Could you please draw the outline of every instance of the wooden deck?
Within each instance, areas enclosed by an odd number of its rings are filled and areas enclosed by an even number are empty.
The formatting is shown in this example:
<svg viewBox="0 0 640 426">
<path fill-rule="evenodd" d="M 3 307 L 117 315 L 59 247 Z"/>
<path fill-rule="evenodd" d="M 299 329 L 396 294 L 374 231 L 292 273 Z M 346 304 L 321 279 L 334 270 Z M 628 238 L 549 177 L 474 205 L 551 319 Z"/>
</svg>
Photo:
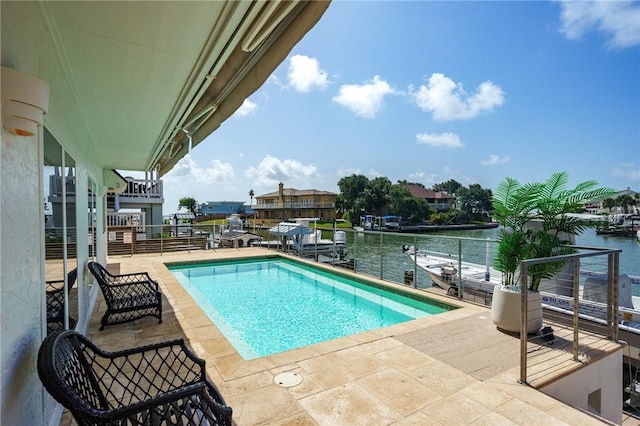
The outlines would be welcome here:
<svg viewBox="0 0 640 426">
<path fill-rule="evenodd" d="M 490 312 L 483 313 L 424 328 L 402 335 L 394 336 L 398 340 L 471 376 L 478 380 L 483 381 L 519 366 L 520 360 L 520 340 L 518 335 L 497 330 L 490 317 Z M 528 383 L 535 388 L 541 388 L 566 375 L 617 350 L 623 350 L 624 344 L 606 340 L 589 332 L 580 332 L 578 341 L 580 342 L 578 362 L 573 360 L 573 338 L 571 330 L 560 324 L 551 324 L 555 338 L 551 344 L 536 336 L 530 336 L 527 345 Z"/>
</svg>

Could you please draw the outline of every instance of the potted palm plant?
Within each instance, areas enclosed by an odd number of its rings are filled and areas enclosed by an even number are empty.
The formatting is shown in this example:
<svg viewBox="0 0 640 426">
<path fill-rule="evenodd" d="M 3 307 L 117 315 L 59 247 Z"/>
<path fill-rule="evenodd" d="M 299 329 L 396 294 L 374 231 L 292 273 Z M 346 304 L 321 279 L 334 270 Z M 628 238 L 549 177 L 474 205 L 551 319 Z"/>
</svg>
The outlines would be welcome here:
<svg viewBox="0 0 640 426">
<path fill-rule="evenodd" d="M 574 253 L 575 249 L 569 245 L 575 243 L 575 237 L 596 223 L 573 214 L 583 212 L 583 202 L 607 196 L 616 192 L 609 188 L 598 188 L 598 183 L 592 180 L 580 183 L 573 189 L 567 189 L 568 173 L 558 171 L 542 183 L 521 184 L 518 180 L 508 177 L 498 185 L 492 197 L 493 217 L 501 226 L 498 238 L 498 248 L 493 262 L 495 268 L 503 272 L 503 284 L 495 287 L 492 303 L 492 319 L 498 328 L 513 332 L 520 332 L 520 306 L 521 280 L 520 267 L 522 260 L 528 259 L 552 257 Z M 542 280 L 553 278 L 565 266 L 566 260 L 528 266 L 527 271 L 528 310 L 527 333 L 537 333 L 542 326 L 542 308 L 539 290 Z"/>
</svg>

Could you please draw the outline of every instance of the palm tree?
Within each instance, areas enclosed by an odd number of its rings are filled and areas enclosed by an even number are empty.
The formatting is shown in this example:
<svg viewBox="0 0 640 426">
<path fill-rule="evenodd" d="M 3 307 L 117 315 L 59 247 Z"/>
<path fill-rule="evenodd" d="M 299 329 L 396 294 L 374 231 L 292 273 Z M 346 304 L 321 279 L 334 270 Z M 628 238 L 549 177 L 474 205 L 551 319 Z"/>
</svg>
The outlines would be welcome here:
<svg viewBox="0 0 640 426">
<path fill-rule="evenodd" d="M 590 180 L 580 183 L 573 189 L 568 189 L 568 173 L 559 171 L 542 183 L 523 184 L 512 178 L 507 178 L 499 184 L 493 196 L 493 216 L 503 227 L 500 232 L 498 251 L 493 265 L 505 274 L 507 284 L 516 284 L 516 269 L 524 259 L 549 257 L 572 253 L 574 249 L 566 245 L 573 243 L 566 238 L 580 234 L 587 228 L 593 226 L 592 222 L 571 214 L 583 211 L 583 202 L 609 196 L 616 192 L 609 188 L 597 188 L 597 182 Z M 529 289 L 537 292 L 541 279 L 553 277 L 562 267 L 564 262 L 547 263 L 529 266 L 528 274 L 531 278 Z M 539 228 L 530 226 L 532 222 L 539 222 Z"/>
<path fill-rule="evenodd" d="M 616 202 L 618 206 L 622 208 L 625 214 L 627 214 L 630 206 L 634 205 L 634 198 L 629 195 L 624 194 L 616 198 Z"/>
<path fill-rule="evenodd" d="M 250 189 L 249 193 L 250 199 L 250 206 L 252 209 L 252 200 L 255 194 L 253 189 Z M 254 233 L 255 231 L 255 210 L 253 213 L 253 221 Z"/>
<path fill-rule="evenodd" d="M 605 198 L 602 203 L 603 208 L 607 208 L 609 213 L 611 213 L 611 209 L 617 206 L 616 202 L 613 198 L 607 197 L 609 198 Z"/>
</svg>

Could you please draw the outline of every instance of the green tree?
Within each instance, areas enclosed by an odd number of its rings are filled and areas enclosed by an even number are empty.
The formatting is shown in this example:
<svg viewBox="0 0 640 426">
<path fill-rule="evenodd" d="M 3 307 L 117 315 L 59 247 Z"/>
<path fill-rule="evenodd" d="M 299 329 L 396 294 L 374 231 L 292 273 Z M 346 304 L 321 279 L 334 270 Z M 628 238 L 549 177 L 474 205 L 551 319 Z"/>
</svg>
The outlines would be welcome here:
<svg viewBox="0 0 640 426">
<path fill-rule="evenodd" d="M 197 208 L 198 204 L 195 198 L 191 197 L 184 197 L 179 199 L 179 201 L 178 210 L 179 210 L 184 207 L 185 208 L 189 211 L 195 216 L 197 215 Z"/>
<path fill-rule="evenodd" d="M 252 208 L 252 200 L 255 194 L 253 189 L 250 189 L 249 193 L 250 199 L 250 205 Z"/>
<path fill-rule="evenodd" d="M 611 213 L 611 209 L 617 206 L 617 204 L 615 200 L 613 198 L 609 197 L 607 198 L 605 198 L 602 203 L 603 208 L 607 208 L 609 212 L 610 213 Z"/>
<path fill-rule="evenodd" d="M 457 196 L 459 208 L 463 214 L 465 221 L 480 220 L 488 219 L 488 215 L 492 208 L 491 199 L 492 201 L 492 190 L 483 188 L 478 184 L 471 184 L 468 188 L 461 186 L 457 191 Z"/>
<path fill-rule="evenodd" d="M 445 182 L 433 185 L 432 188 L 435 191 L 441 192 L 445 192 L 451 195 L 457 195 L 457 190 L 463 186 L 455 180 L 451 179 Z"/>
<path fill-rule="evenodd" d="M 433 213 L 426 200 L 413 196 L 407 188 L 398 185 L 394 185 L 390 188 L 389 197 L 389 209 L 395 214 L 410 222 L 425 222 L 431 215 Z"/>
<path fill-rule="evenodd" d="M 370 180 L 363 194 L 364 204 L 367 211 L 375 212 L 379 215 L 383 215 L 389 203 L 389 192 L 392 186 L 391 181 L 385 177 L 377 177 L 372 180 Z"/>
<path fill-rule="evenodd" d="M 338 182 L 338 186 L 340 190 L 340 193 L 337 200 L 342 209 L 349 211 L 357 217 L 360 213 L 361 206 L 360 203 L 362 202 L 361 197 L 365 189 L 369 183 L 369 180 L 366 176 L 353 174 L 353 175 L 341 178 Z"/>
<path fill-rule="evenodd" d="M 410 182 L 406 180 L 399 180 L 398 179 L 397 184 L 402 185 L 411 185 L 420 187 L 425 188 L 425 185 L 421 183 L 415 182 Z"/>
<path fill-rule="evenodd" d="M 619 196 L 615 199 L 617 206 L 621 207 L 623 210 L 625 214 L 629 212 L 629 208 L 634 205 L 635 205 L 635 201 L 634 198 L 629 195 L 625 194 L 620 196 Z"/>
</svg>

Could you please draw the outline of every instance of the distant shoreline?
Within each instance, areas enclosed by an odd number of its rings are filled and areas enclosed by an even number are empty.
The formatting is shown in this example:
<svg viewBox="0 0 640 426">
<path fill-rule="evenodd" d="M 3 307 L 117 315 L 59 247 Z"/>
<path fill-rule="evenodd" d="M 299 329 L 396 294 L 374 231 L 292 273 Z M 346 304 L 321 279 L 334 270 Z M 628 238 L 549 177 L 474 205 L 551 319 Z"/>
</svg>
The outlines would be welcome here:
<svg viewBox="0 0 640 426">
<path fill-rule="evenodd" d="M 402 226 L 399 232 L 416 233 L 423 233 L 440 231 L 447 230 L 467 230 L 486 229 L 497 228 L 500 224 L 493 222 L 492 223 L 480 224 L 471 224 L 449 225 L 416 225 Z"/>
</svg>

